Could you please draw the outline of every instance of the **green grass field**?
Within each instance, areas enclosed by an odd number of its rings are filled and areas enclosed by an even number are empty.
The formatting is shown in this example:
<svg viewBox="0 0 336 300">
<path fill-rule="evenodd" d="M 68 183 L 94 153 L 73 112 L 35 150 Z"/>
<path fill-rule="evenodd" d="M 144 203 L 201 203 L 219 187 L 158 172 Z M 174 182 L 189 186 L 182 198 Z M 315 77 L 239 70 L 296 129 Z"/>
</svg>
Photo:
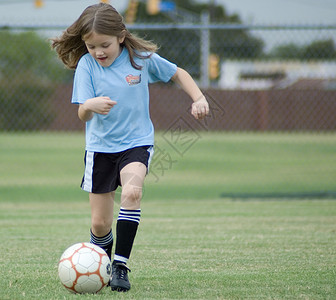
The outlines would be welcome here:
<svg viewBox="0 0 336 300">
<path fill-rule="evenodd" d="M 130 262 L 132 290 L 126 294 L 113 293 L 107 288 L 97 295 L 72 295 L 61 286 L 57 276 L 57 262 L 64 249 L 74 243 L 88 240 L 90 223 L 88 196 L 78 188 L 83 170 L 84 134 L 47 133 L 33 134 L 0 134 L 0 275 L 0 299 L 229 299 L 336 299 L 336 202 L 334 198 L 315 199 L 291 198 L 292 193 L 312 193 L 323 191 L 336 191 L 336 134 L 291 134 L 217 133 L 201 132 L 196 136 L 192 134 L 178 137 L 159 132 L 156 138 L 157 152 L 152 164 L 152 173 L 147 176 L 142 204 L 142 218 Z M 222 193 L 260 195 L 260 198 L 221 198 Z M 287 193 L 289 198 L 267 199 L 261 196 L 266 193 Z M 116 200 L 116 214 L 119 208 Z"/>
</svg>

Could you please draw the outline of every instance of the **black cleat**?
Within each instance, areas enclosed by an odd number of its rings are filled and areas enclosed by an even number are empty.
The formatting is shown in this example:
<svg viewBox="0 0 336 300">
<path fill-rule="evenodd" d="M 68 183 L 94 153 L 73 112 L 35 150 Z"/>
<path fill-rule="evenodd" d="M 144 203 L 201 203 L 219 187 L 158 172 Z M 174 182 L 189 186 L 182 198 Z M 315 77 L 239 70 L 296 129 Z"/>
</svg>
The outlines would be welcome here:
<svg viewBox="0 0 336 300">
<path fill-rule="evenodd" d="M 131 289 L 129 288 L 131 287 L 130 283 L 128 279 L 128 272 L 130 272 L 130 269 L 125 265 L 127 264 L 117 262 L 113 262 L 112 267 L 112 275 L 110 280 L 109 285 L 110 286 L 112 291 L 125 292 L 126 292 Z"/>
</svg>

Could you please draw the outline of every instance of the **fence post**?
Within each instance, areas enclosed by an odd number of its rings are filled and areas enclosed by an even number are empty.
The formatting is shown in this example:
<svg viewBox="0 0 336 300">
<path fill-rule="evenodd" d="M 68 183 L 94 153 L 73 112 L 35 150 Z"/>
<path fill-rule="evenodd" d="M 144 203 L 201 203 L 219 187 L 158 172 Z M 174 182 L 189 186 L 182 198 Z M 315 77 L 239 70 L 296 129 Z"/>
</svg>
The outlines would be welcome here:
<svg viewBox="0 0 336 300">
<path fill-rule="evenodd" d="M 200 76 L 200 84 L 202 88 L 208 88 L 209 86 L 209 70 L 208 66 L 209 62 L 210 46 L 210 41 L 209 20 L 209 13 L 208 11 L 204 11 L 201 16 L 201 20 L 203 27 L 201 30 L 201 36 L 200 51 L 201 55 L 200 68 L 201 73 Z"/>
</svg>

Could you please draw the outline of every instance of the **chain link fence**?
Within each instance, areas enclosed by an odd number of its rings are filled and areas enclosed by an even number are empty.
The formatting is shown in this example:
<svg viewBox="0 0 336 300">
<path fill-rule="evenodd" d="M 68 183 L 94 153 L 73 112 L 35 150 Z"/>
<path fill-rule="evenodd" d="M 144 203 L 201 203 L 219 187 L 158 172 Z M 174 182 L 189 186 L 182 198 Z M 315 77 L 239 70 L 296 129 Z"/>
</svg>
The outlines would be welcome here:
<svg viewBox="0 0 336 300">
<path fill-rule="evenodd" d="M 259 26 L 216 24 L 208 24 L 205 18 L 202 24 L 135 24 L 129 26 L 130 31 L 156 42 L 160 47 L 159 54 L 188 71 L 198 83 L 209 100 L 211 112 L 208 118 L 202 122 L 188 122 L 191 101 L 185 93 L 172 83 L 166 84 L 155 84 L 150 86 L 151 102 L 150 110 L 155 129 L 165 130 L 178 120 L 182 120 L 179 125 L 185 129 L 196 129 L 242 131 L 334 131 L 336 127 L 336 49 L 335 44 L 336 26 Z M 83 130 L 83 124 L 77 119 L 77 107 L 70 103 L 72 88 L 73 71 L 66 70 L 50 48 L 48 38 L 59 35 L 67 26 L 39 27 L 21 27 L 0 27 L 0 132 L 25 131 L 64 131 Z"/>
</svg>

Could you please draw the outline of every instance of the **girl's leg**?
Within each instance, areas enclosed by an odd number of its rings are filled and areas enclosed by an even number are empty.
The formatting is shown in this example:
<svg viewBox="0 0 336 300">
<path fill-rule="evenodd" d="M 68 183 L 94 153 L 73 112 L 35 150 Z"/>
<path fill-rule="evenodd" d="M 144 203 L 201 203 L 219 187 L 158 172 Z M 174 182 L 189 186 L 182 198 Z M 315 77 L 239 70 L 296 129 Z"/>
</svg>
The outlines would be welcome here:
<svg viewBox="0 0 336 300">
<path fill-rule="evenodd" d="M 143 185 L 147 170 L 146 166 L 142 163 L 138 162 L 132 162 L 125 166 L 120 173 L 122 189 L 121 198 L 121 205 L 117 223 L 117 227 L 116 231 L 117 237 L 114 260 L 117 262 L 127 263 L 130 255 L 140 219 L 141 212 L 140 205 Z"/>
<path fill-rule="evenodd" d="M 121 200 L 121 207 L 126 209 L 133 210 L 140 209 L 140 203 L 142 195 L 142 190 L 145 177 L 147 172 L 147 167 L 142 163 L 138 162 L 134 162 L 127 165 L 122 169 L 120 173 L 122 189 Z"/>
<path fill-rule="evenodd" d="M 110 193 L 98 194 L 90 193 L 89 197 L 90 201 L 91 209 L 91 242 L 103 248 L 111 259 L 111 253 L 113 242 L 113 237 L 111 229 L 113 218 L 113 213 L 114 199 L 115 191 Z"/>
</svg>

